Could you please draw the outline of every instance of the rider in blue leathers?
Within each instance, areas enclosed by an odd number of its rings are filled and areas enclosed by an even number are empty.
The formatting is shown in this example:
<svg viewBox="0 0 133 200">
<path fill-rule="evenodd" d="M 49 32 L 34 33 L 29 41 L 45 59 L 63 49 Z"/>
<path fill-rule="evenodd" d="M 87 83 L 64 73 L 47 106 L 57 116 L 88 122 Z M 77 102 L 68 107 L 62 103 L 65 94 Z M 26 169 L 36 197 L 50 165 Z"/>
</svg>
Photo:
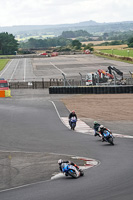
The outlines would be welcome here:
<svg viewBox="0 0 133 200">
<path fill-rule="evenodd" d="M 106 141 L 104 139 L 104 134 L 103 134 L 106 129 L 111 135 L 113 133 L 108 129 L 102 125 L 101 124 L 98 131 L 101 133 L 102 137 L 102 142 Z"/>
<path fill-rule="evenodd" d="M 74 117 L 75 117 L 77 121 L 77 116 L 74 110 L 69 114 L 69 124 L 71 127 L 71 118 Z"/>
<path fill-rule="evenodd" d="M 61 159 L 59 159 L 58 162 L 60 171 L 62 172 L 62 165 L 61 167 L 62 163 L 65 163 L 75 166 L 77 170 L 78 169 L 79 171 L 79 167 L 74 163 L 70 161 L 64 161 Z M 66 174 L 65 174 L 66 176 L 68 175 Z"/>
</svg>

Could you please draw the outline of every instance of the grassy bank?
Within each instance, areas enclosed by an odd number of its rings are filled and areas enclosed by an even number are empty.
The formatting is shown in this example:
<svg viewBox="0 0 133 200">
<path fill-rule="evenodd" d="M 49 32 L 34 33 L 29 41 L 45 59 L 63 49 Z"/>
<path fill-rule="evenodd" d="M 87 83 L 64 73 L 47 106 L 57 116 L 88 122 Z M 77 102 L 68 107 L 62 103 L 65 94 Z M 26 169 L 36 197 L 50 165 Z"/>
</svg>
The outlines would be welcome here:
<svg viewBox="0 0 133 200">
<path fill-rule="evenodd" d="M 132 50 L 128 50 L 122 49 L 124 50 L 112 49 L 107 49 L 109 50 L 105 49 L 107 50 L 100 50 L 101 52 L 110 54 L 115 55 L 127 57 L 133 57 L 133 50 L 131 49 Z"/>
<path fill-rule="evenodd" d="M 3 70 L 3 69 L 6 65 L 8 63 L 9 59 L 0 59 L 0 71 Z"/>
<path fill-rule="evenodd" d="M 125 49 L 129 47 L 125 44 L 121 45 L 116 45 L 102 46 L 93 46 L 94 50 L 100 50 L 98 51 L 103 50 L 109 50 L 116 49 L 121 50 L 125 48 Z"/>
<path fill-rule="evenodd" d="M 122 59 L 122 56 L 121 58 L 119 57 L 120 58 L 116 57 L 112 57 L 110 53 L 110 55 L 102 55 L 98 52 L 94 52 L 95 55 L 101 57 L 107 58 L 111 60 L 114 60 L 123 62 L 133 64 L 133 61 L 126 60 Z"/>
</svg>

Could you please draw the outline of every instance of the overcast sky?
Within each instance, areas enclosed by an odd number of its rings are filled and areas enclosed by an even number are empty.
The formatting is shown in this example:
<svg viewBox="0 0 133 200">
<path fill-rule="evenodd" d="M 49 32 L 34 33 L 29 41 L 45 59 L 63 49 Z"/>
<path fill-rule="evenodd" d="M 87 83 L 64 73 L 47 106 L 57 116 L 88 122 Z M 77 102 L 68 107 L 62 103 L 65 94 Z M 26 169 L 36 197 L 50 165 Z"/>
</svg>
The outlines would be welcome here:
<svg viewBox="0 0 133 200">
<path fill-rule="evenodd" d="M 133 21 L 133 0 L 0 0 L 0 26 L 24 25 L 50 25 L 54 24 L 75 23 L 85 21 L 93 20 L 97 22 L 108 22 L 129 21 Z"/>
</svg>

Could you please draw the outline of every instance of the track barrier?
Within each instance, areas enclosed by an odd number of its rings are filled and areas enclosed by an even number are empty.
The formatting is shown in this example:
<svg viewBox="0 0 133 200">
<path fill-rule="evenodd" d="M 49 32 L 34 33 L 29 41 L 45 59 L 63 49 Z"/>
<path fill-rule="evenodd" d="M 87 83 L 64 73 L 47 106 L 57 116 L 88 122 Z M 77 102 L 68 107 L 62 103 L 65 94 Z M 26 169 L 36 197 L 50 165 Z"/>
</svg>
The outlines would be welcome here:
<svg viewBox="0 0 133 200">
<path fill-rule="evenodd" d="M 75 87 L 65 86 L 67 87 L 63 86 L 51 86 L 49 89 L 49 94 L 112 94 L 129 93 L 133 93 L 133 85 L 131 86 L 127 86 L 127 85 L 125 86 L 81 86 Z"/>
<path fill-rule="evenodd" d="M 0 98 L 11 97 L 11 90 L 0 90 Z"/>
</svg>

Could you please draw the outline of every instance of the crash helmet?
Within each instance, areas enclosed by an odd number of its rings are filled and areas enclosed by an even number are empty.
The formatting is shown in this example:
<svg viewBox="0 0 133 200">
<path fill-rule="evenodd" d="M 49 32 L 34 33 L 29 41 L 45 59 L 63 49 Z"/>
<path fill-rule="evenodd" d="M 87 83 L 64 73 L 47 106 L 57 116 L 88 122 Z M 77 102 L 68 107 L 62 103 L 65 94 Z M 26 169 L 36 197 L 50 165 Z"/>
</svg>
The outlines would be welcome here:
<svg viewBox="0 0 133 200">
<path fill-rule="evenodd" d="M 60 159 L 58 160 L 58 164 L 60 164 L 64 161 L 61 159 Z"/>
<path fill-rule="evenodd" d="M 72 113 L 75 114 L 75 111 L 73 109 Z"/>
<path fill-rule="evenodd" d="M 94 121 L 94 125 L 97 124 L 99 123 L 96 121 Z"/>
<path fill-rule="evenodd" d="M 100 129 L 103 129 L 105 127 L 102 125 L 100 125 Z"/>
</svg>

